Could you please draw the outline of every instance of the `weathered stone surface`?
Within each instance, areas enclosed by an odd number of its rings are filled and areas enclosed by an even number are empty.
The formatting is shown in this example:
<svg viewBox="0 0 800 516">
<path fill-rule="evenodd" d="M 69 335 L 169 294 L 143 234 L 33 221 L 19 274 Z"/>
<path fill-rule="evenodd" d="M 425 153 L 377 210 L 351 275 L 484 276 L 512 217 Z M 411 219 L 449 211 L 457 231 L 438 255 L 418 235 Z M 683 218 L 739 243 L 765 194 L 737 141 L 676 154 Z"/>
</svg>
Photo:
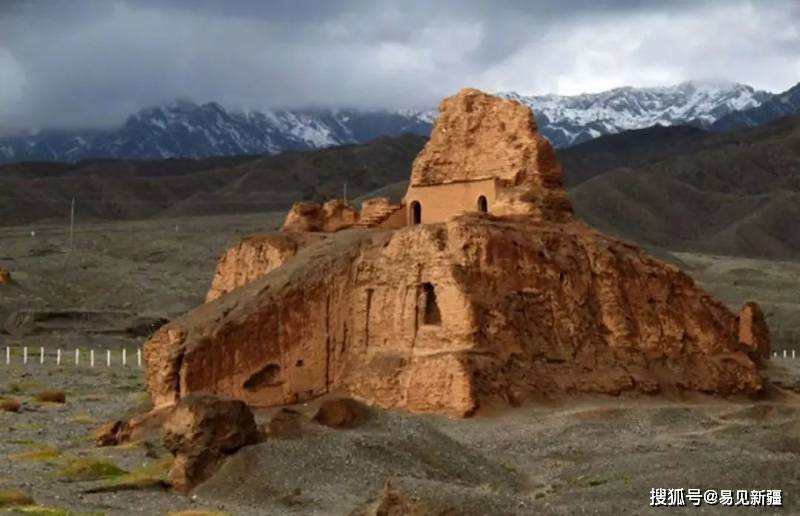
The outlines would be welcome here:
<svg viewBox="0 0 800 516">
<path fill-rule="evenodd" d="M 708 392 L 757 392 L 762 382 L 753 362 L 739 349 L 738 318 L 677 269 L 648 257 L 631 245 L 600 235 L 580 223 L 552 224 L 523 219 L 497 219 L 464 215 L 446 224 L 408 227 L 394 232 L 346 232 L 302 251 L 282 267 L 209 305 L 204 305 L 162 328 L 146 345 L 149 388 L 156 404 L 173 401 L 191 392 L 210 390 L 260 405 L 295 403 L 340 388 L 374 404 L 464 416 L 473 412 L 482 397 L 517 398 L 523 393 L 654 391 L 663 385 Z"/>
<path fill-rule="evenodd" d="M 618 393 L 629 389 L 655 393 L 663 387 L 718 393 L 756 393 L 763 387 L 760 373 L 740 342 L 740 320 L 675 267 L 650 258 L 633 245 L 600 234 L 574 218 L 560 186 L 560 168 L 551 147 L 537 134 L 530 109 L 470 89 L 444 101 L 431 141 L 415 163 L 411 186 L 479 177 L 490 166 L 500 187 L 493 201 L 502 205 L 498 212 L 461 214 L 441 223 L 406 226 L 396 230 L 356 229 L 337 233 L 304 248 L 277 269 L 163 326 L 145 346 L 149 389 L 156 406 L 173 403 L 194 392 L 215 392 L 263 406 L 297 403 L 335 390 L 372 404 L 460 416 L 470 416 L 484 399 L 503 399 L 515 405 L 531 395 L 573 392 Z"/>
<path fill-rule="evenodd" d="M 358 220 L 358 213 L 345 201 L 341 199 L 334 199 L 321 204 L 310 201 L 306 201 L 295 203 L 290 210 L 280 231 L 287 232 L 298 231 L 317 232 L 335 232 L 353 226 Z"/>
<path fill-rule="evenodd" d="M 321 204 L 313 201 L 303 201 L 293 204 L 289 211 L 282 227 L 280 231 L 321 231 L 324 226 L 324 216 Z"/>
<path fill-rule="evenodd" d="M 395 229 L 406 225 L 404 206 L 402 204 L 392 202 L 389 198 L 383 197 L 377 197 L 364 200 L 362 204 L 358 223 L 357 227 L 381 227 Z"/>
<path fill-rule="evenodd" d="M 7 269 L 1 268 L 0 269 L 0 286 L 9 285 L 10 285 L 12 280 L 11 275 L 11 274 Z"/>
<path fill-rule="evenodd" d="M 206 302 L 213 301 L 222 295 L 248 283 L 278 267 L 298 252 L 302 248 L 325 237 L 316 233 L 294 232 L 273 234 L 254 235 L 243 238 L 240 242 L 225 252 L 218 262 L 211 286 L 206 298 Z"/>
<path fill-rule="evenodd" d="M 165 420 L 162 429 L 163 443 L 176 457 L 169 474 L 172 484 L 176 489 L 186 491 L 208 478 L 217 468 L 221 459 L 242 447 L 257 442 L 260 438 L 253 416 L 247 405 L 240 401 L 225 399 L 203 394 L 196 394 L 182 398 Z"/>
<path fill-rule="evenodd" d="M 334 428 L 345 428 L 355 426 L 358 422 L 364 418 L 364 411 L 362 406 L 352 399 L 342 398 L 338 399 L 327 400 L 322 403 L 314 417 L 314 421 L 322 425 Z"/>
<path fill-rule="evenodd" d="M 324 224 L 323 225 L 323 231 L 328 232 L 334 232 L 351 227 L 359 220 L 359 214 L 347 202 L 342 199 L 333 199 L 324 203 L 322 207 Z"/>
<path fill-rule="evenodd" d="M 742 307 L 739 317 L 739 341 L 751 352 L 751 356 L 758 360 L 767 359 L 770 355 L 770 350 L 769 329 L 762 311 L 758 304 L 754 302 L 748 302 Z"/>
<path fill-rule="evenodd" d="M 475 89 L 465 89 L 443 100 L 428 143 L 414 161 L 407 199 L 416 187 L 420 187 L 495 178 L 498 190 L 490 212 L 497 215 L 525 214 L 540 220 L 565 221 L 572 217 L 571 205 L 562 187 L 561 166 L 554 149 L 547 139 L 538 133 L 532 111 L 528 107 L 513 101 L 492 96 Z M 446 203 L 448 199 L 442 198 L 439 202 Z"/>
</svg>

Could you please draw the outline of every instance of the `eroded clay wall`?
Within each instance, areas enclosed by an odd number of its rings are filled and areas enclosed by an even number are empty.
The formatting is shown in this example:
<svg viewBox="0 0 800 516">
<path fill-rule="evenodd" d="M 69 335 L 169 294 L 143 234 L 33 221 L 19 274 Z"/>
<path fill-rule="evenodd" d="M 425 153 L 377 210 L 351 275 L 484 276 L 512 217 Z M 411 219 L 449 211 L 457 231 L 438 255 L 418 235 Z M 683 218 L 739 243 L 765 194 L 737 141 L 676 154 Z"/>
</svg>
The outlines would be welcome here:
<svg viewBox="0 0 800 516">
<path fill-rule="evenodd" d="M 410 186 L 404 200 L 406 207 L 406 219 L 408 224 L 413 224 L 413 203 L 418 202 L 421 206 L 421 223 L 425 224 L 445 222 L 454 216 L 464 212 L 479 210 L 478 200 L 481 195 L 487 198 L 488 210 L 491 214 L 493 205 L 496 199 L 496 181 L 493 177 L 481 180 L 455 182 L 429 186 Z"/>
</svg>

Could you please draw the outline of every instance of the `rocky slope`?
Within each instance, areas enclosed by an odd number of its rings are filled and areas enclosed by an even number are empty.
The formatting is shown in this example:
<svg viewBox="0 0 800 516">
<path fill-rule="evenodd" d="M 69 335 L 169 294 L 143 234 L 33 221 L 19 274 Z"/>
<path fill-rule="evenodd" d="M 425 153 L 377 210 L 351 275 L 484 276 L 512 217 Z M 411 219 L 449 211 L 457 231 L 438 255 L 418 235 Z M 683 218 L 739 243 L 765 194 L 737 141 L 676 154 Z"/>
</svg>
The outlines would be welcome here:
<svg viewBox="0 0 800 516">
<path fill-rule="evenodd" d="M 710 126 L 710 130 L 721 132 L 744 128 L 759 126 L 780 118 L 794 116 L 800 114 L 800 82 L 796 85 L 783 93 L 775 95 L 764 101 L 761 105 L 748 109 L 732 112 L 718 119 Z"/>
<path fill-rule="evenodd" d="M 578 214 L 597 228 L 634 240 L 675 249 L 684 248 L 731 255 L 752 255 L 784 258 L 800 256 L 800 231 L 794 221 L 800 217 L 800 117 L 779 120 L 766 126 L 720 135 L 692 136 L 676 144 L 686 150 L 670 157 L 658 151 L 651 161 L 632 166 L 610 160 L 611 168 L 596 171 L 595 177 L 578 185 L 570 194 Z"/>
<path fill-rule="evenodd" d="M 106 130 L 44 131 L 0 139 L 0 163 L 33 160 L 75 161 L 92 158 L 152 159 L 274 154 L 288 150 L 312 149 L 352 143 L 364 143 L 384 135 L 395 136 L 406 133 L 428 135 L 437 110 L 357 110 L 353 109 L 279 110 L 238 112 L 229 110 L 214 102 L 200 105 L 187 101 L 176 101 L 167 105 L 144 109 L 129 117 L 121 127 Z M 771 98 L 770 94 L 745 85 L 687 82 L 675 86 L 655 88 L 619 88 L 596 94 L 524 96 L 512 92 L 501 95 L 516 100 L 534 109 L 543 135 L 557 147 L 571 146 L 602 135 L 659 124 L 666 125 L 690 124 L 705 127 L 734 111 L 756 107 Z"/>
<path fill-rule="evenodd" d="M 552 174 L 561 171 L 553 152 L 537 133 L 529 111 L 518 103 L 464 89 L 444 102 L 434 135 L 415 162 L 411 178 L 417 181 L 447 183 L 431 166 L 440 162 L 444 172 L 466 174 L 479 164 L 480 149 L 496 149 L 497 178 L 514 202 L 500 209 L 504 215 L 466 213 L 440 224 L 413 225 L 396 230 L 344 230 L 306 247 L 263 276 L 193 310 L 160 329 L 145 345 L 149 391 L 156 406 L 167 406 L 196 391 L 216 392 L 260 406 L 296 403 L 339 389 L 376 405 L 463 416 L 472 414 L 485 399 L 502 399 L 515 404 L 533 395 L 573 392 L 618 393 L 629 389 L 655 393 L 663 388 L 728 393 L 757 393 L 763 386 L 755 361 L 762 355 L 762 343 L 747 329 L 762 325 L 750 309 L 740 330 L 740 319 L 674 267 L 650 258 L 634 246 L 597 233 L 564 210 L 540 210 L 543 195 L 558 188 Z M 502 120 L 524 121 L 529 122 L 504 126 Z"/>
</svg>

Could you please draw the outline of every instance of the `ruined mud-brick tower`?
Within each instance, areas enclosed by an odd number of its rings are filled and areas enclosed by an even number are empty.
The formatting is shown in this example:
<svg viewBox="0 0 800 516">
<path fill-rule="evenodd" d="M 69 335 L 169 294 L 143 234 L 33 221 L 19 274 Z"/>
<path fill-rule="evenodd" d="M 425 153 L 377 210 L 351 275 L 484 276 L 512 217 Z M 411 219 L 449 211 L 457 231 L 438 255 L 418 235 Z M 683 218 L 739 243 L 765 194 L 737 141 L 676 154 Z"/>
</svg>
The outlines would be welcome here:
<svg viewBox="0 0 800 516">
<path fill-rule="evenodd" d="M 443 222 L 461 213 L 471 211 L 489 212 L 495 215 L 525 214 L 536 220 L 563 221 L 572 210 L 562 185 L 561 167 L 552 145 L 538 133 L 532 110 L 514 101 L 499 99 L 473 89 L 467 89 L 444 100 L 429 142 L 414 162 L 409 188 L 404 198 L 408 224 Z"/>
<path fill-rule="evenodd" d="M 664 387 L 723 393 L 757 393 L 763 385 L 755 360 L 764 346 L 761 328 L 760 311 L 749 310 L 742 332 L 739 318 L 675 267 L 649 257 L 633 245 L 601 234 L 575 218 L 561 183 L 561 169 L 553 148 L 538 132 L 530 108 L 468 88 L 443 101 L 429 142 L 415 161 L 404 204 L 379 198 L 365 203 L 359 215 L 340 203 L 295 205 L 281 233 L 245 239 L 221 259 L 208 302 L 161 328 L 145 345 L 149 391 L 157 406 L 169 405 L 191 392 L 211 391 L 263 406 L 295 403 L 337 390 L 376 405 L 465 416 L 489 400 L 519 403 L 533 395 L 575 392 L 619 393 L 628 389 L 655 393 Z"/>
</svg>

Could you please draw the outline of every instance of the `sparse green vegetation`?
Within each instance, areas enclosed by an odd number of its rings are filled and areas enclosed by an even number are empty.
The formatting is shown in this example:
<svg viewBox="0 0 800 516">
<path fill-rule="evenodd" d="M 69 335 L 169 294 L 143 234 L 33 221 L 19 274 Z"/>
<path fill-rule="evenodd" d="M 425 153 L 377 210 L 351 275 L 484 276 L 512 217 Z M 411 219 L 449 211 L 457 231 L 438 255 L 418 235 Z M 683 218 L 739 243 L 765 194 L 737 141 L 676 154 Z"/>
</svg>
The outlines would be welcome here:
<svg viewBox="0 0 800 516">
<path fill-rule="evenodd" d="M 35 461 L 52 461 L 59 458 L 62 454 L 57 449 L 51 448 L 42 448 L 34 450 L 9 455 L 8 458 L 12 460 Z"/>
<path fill-rule="evenodd" d="M 112 462 L 106 459 L 86 458 L 75 458 L 67 461 L 61 468 L 57 474 L 58 478 L 65 481 L 84 481 L 106 479 L 120 476 L 128 473 Z"/>
<path fill-rule="evenodd" d="M 94 492 L 108 492 L 124 490 L 129 490 L 146 489 L 156 487 L 164 487 L 169 485 L 168 477 L 168 473 L 173 461 L 173 456 L 167 456 L 152 462 L 141 468 L 133 470 L 113 478 L 106 483 L 91 491 Z"/>
<path fill-rule="evenodd" d="M 11 383 L 6 387 L 6 391 L 11 394 L 18 394 L 22 393 L 23 389 L 22 388 L 19 384 L 15 383 Z"/>
</svg>

